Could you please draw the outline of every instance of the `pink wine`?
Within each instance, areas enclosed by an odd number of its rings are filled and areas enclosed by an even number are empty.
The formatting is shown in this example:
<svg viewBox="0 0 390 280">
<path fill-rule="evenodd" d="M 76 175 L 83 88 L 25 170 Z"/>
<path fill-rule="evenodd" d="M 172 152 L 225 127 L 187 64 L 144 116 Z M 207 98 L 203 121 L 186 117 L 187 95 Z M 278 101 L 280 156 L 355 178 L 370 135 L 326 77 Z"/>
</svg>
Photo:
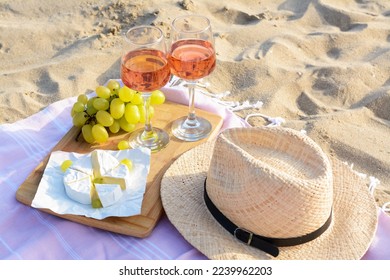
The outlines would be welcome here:
<svg viewBox="0 0 390 280">
<path fill-rule="evenodd" d="M 161 51 L 149 49 L 142 50 L 130 51 L 123 59 L 121 67 L 121 77 L 124 84 L 130 88 L 142 92 L 148 92 L 159 89 L 165 85 L 169 81 L 170 75 L 170 69 L 167 60 Z"/>
<path fill-rule="evenodd" d="M 171 47 L 171 52 L 168 56 L 168 61 L 171 68 L 172 74 L 184 79 L 191 80 L 195 80 L 204 77 L 208 75 L 214 70 L 216 63 L 216 57 L 214 49 L 211 43 L 207 41 L 195 39 L 190 39 L 188 40 L 181 40 L 174 43 Z"/>
</svg>

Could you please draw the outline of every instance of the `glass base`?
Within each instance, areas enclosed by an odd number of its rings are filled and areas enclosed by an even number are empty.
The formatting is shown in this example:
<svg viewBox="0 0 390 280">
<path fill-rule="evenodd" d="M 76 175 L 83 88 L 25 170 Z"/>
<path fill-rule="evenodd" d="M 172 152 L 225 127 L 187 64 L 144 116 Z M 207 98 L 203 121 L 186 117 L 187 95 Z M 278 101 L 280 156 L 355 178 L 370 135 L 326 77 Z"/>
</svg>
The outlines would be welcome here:
<svg viewBox="0 0 390 280">
<path fill-rule="evenodd" d="M 164 131 L 158 128 L 153 128 L 153 132 L 148 134 L 144 133 L 144 129 L 140 129 L 131 133 L 129 140 L 129 143 L 132 148 L 143 147 L 149 148 L 152 152 L 156 152 L 166 147 L 169 142 L 169 135 Z"/>
<path fill-rule="evenodd" d="M 173 135 L 179 139 L 190 142 L 197 141 L 207 137 L 210 133 L 212 127 L 209 121 L 205 119 L 200 117 L 196 117 L 196 119 L 188 122 L 187 117 L 183 117 L 176 120 L 172 123 L 172 131 Z"/>
</svg>

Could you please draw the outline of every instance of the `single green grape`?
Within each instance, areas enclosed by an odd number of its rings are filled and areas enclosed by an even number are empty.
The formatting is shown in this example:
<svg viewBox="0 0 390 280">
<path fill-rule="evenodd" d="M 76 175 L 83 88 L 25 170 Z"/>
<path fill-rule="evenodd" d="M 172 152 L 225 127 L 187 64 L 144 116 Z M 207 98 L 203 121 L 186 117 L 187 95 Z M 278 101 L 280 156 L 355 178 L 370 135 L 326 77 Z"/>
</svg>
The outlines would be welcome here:
<svg viewBox="0 0 390 280">
<path fill-rule="evenodd" d="M 103 143 L 107 141 L 109 137 L 108 133 L 106 129 L 103 125 L 99 124 L 94 124 L 92 128 L 92 134 L 97 143 Z"/>
<path fill-rule="evenodd" d="M 86 142 L 91 144 L 92 143 L 96 140 L 95 139 L 92 133 L 92 125 L 90 124 L 85 124 L 82 128 L 82 133 L 83 137 Z"/>
<path fill-rule="evenodd" d="M 86 122 L 89 118 L 88 114 L 87 114 L 84 112 L 77 112 L 73 117 L 72 122 L 73 120 L 73 125 L 77 127 L 82 127 Z"/>
<path fill-rule="evenodd" d="M 97 98 L 93 101 L 93 105 L 95 109 L 99 110 L 103 110 L 104 111 L 108 109 L 110 105 L 109 101 L 103 98 L 99 97 Z"/>
<path fill-rule="evenodd" d="M 133 164 L 131 160 L 127 158 L 123 159 L 119 162 L 122 164 L 126 165 L 130 172 L 131 169 L 132 171 L 133 165 Z"/>
<path fill-rule="evenodd" d="M 101 199 L 95 199 L 91 201 L 92 208 L 102 208 L 103 206 L 100 200 Z"/>
<path fill-rule="evenodd" d="M 93 104 L 94 100 L 98 97 L 96 96 L 94 96 L 89 99 L 88 100 L 86 106 L 87 104 L 87 108 L 89 106 L 93 106 Z"/>
<path fill-rule="evenodd" d="M 123 140 L 119 142 L 117 146 L 119 150 L 124 150 L 129 149 L 130 146 L 128 141 L 124 140 Z"/>
<path fill-rule="evenodd" d="M 128 123 L 135 124 L 139 122 L 141 117 L 140 112 L 137 105 L 132 104 L 128 103 L 125 107 L 125 113 L 124 115 Z"/>
<path fill-rule="evenodd" d="M 135 91 L 131 89 L 126 86 L 124 86 L 119 89 L 118 94 L 119 98 L 124 102 L 128 102 L 132 101 L 133 97 L 134 97 Z"/>
<path fill-rule="evenodd" d="M 73 163 L 72 160 L 68 159 L 69 160 L 65 160 L 61 165 L 61 169 L 64 173 Z"/>
<path fill-rule="evenodd" d="M 75 113 L 82 112 L 84 111 L 85 107 L 83 103 L 78 101 L 76 102 L 75 102 L 72 108 L 72 109 Z"/>
<path fill-rule="evenodd" d="M 77 101 L 83 103 L 85 105 L 87 104 L 88 100 L 88 96 L 84 94 L 80 94 L 77 99 Z"/>
<path fill-rule="evenodd" d="M 98 97 L 102 98 L 107 99 L 111 96 L 111 92 L 109 88 L 105 86 L 98 86 L 96 89 L 96 93 Z"/>
<path fill-rule="evenodd" d="M 142 95 L 138 92 L 137 91 L 134 95 L 132 100 L 131 101 L 132 104 L 137 105 L 143 104 L 143 100 Z"/>
<path fill-rule="evenodd" d="M 136 126 L 135 124 L 128 123 L 124 115 L 120 120 L 119 118 L 119 122 L 121 129 L 127 132 L 131 132 L 135 130 Z"/>
<path fill-rule="evenodd" d="M 114 121 L 112 125 L 110 127 L 109 125 L 109 129 L 112 133 L 116 133 L 119 132 L 120 128 L 121 128 L 120 125 L 119 120 L 115 120 L 114 118 Z"/>
<path fill-rule="evenodd" d="M 90 116 L 94 115 L 97 111 L 98 110 L 94 107 L 93 102 L 94 104 L 94 101 L 98 98 L 95 96 L 91 98 L 87 101 L 86 108 L 87 108 L 86 111 Z"/>
<path fill-rule="evenodd" d="M 96 114 L 96 116 L 95 116 L 98 123 L 106 127 L 108 127 L 112 125 L 114 121 L 113 117 L 107 111 L 99 110 Z"/>
<path fill-rule="evenodd" d="M 71 117 L 73 118 L 76 113 L 73 108 L 72 106 L 71 113 Z"/>
<path fill-rule="evenodd" d="M 87 104 L 87 108 L 86 111 L 90 116 L 95 115 L 98 110 L 92 105 Z"/>
<path fill-rule="evenodd" d="M 107 84 L 107 86 L 109 89 L 111 93 L 111 95 L 114 95 L 119 91 L 120 87 L 120 83 L 118 81 L 114 80 L 110 80 Z"/>
<path fill-rule="evenodd" d="M 125 109 L 125 103 L 119 98 L 115 98 L 111 101 L 110 106 L 110 112 L 111 116 L 115 119 L 119 119 L 124 115 Z"/>
<path fill-rule="evenodd" d="M 152 91 L 151 94 L 150 104 L 157 105 L 163 104 L 165 101 L 165 96 L 163 92 L 159 90 L 154 90 L 156 91 Z"/>
</svg>

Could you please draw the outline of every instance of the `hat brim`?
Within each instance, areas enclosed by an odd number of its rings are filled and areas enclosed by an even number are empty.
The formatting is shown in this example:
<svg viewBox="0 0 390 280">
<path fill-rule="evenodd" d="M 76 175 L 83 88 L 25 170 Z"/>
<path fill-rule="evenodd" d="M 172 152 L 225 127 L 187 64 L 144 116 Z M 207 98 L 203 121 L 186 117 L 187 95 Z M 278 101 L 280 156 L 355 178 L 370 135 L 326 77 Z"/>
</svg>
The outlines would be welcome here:
<svg viewBox="0 0 390 280">
<path fill-rule="evenodd" d="M 242 260 L 257 259 L 274 259 L 273 257 L 258 249 L 249 246 L 236 239 L 215 220 L 206 207 L 203 198 L 203 188 L 213 152 L 214 142 L 206 142 L 188 151 L 178 158 L 168 169 L 164 175 L 161 184 L 161 197 L 164 209 L 169 219 L 187 241 L 210 259 L 219 260 L 225 260 L 238 259 Z M 306 260 L 313 259 L 339 259 L 343 260 L 360 259 L 368 249 L 374 237 L 377 225 L 377 208 L 374 200 L 365 182 L 349 167 L 337 159 L 331 159 L 334 182 L 334 198 L 332 223 L 326 232 L 314 240 L 298 246 L 280 247 L 279 256 L 275 259 L 302 259 Z"/>
</svg>

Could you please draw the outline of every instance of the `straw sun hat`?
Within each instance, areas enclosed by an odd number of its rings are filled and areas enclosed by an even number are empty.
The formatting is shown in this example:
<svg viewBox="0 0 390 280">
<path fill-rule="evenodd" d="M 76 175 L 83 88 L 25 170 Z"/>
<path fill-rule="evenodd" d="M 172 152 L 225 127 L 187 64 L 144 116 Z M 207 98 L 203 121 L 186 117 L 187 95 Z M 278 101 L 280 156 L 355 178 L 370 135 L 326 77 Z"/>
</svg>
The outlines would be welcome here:
<svg viewBox="0 0 390 280">
<path fill-rule="evenodd" d="M 170 221 L 188 241 L 210 259 L 360 259 L 368 248 L 376 231 L 377 221 L 377 210 L 375 202 L 366 185 L 349 167 L 336 159 L 331 162 L 317 144 L 302 133 L 283 128 L 236 128 L 223 131 L 215 141 L 202 144 L 184 154 L 169 167 L 161 182 L 161 197 L 165 211 Z"/>
</svg>

